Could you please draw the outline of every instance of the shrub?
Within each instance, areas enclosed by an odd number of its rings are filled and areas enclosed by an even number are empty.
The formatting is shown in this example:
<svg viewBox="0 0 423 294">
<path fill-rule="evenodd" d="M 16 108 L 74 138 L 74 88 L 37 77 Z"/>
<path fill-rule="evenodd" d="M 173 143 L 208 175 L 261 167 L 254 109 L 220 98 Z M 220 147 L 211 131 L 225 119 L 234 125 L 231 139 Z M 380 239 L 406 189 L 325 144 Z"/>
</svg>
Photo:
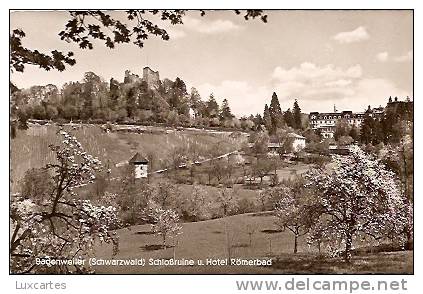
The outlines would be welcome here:
<svg viewBox="0 0 423 294">
<path fill-rule="evenodd" d="M 241 198 L 237 203 L 237 213 L 243 214 L 242 213 L 258 212 L 259 210 L 254 202 L 246 198 Z"/>
<path fill-rule="evenodd" d="M 315 164 L 319 166 L 323 166 L 327 163 L 330 162 L 331 158 L 329 156 L 313 154 L 312 154 L 305 156 L 302 160 L 304 163 L 309 164 Z"/>
<path fill-rule="evenodd" d="M 193 221 L 206 220 L 211 218 L 210 210 L 211 204 L 208 200 L 208 193 L 205 189 L 200 186 L 193 186 L 192 193 L 188 194 L 181 202 L 178 206 L 180 210 L 180 213 L 183 219 L 187 221 Z"/>
<path fill-rule="evenodd" d="M 27 171 L 24 176 L 20 183 L 20 191 L 23 198 L 27 199 L 31 199 L 37 203 L 42 202 L 48 197 L 51 192 L 53 183 L 48 172 L 46 168 L 34 168 Z"/>
</svg>

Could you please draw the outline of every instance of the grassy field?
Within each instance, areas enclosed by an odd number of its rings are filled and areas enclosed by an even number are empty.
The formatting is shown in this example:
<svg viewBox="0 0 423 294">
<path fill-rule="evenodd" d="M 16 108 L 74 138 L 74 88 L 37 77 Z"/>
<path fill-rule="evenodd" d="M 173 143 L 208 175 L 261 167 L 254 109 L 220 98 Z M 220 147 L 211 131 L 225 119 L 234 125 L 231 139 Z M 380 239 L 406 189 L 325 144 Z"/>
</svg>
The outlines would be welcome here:
<svg viewBox="0 0 423 294">
<path fill-rule="evenodd" d="M 112 176 L 120 174 L 114 166 L 118 163 L 129 160 L 137 151 L 146 156 L 151 153 L 155 155 L 155 162 L 158 164 L 169 156 L 170 150 L 179 146 L 189 146 L 189 144 L 196 144 L 200 147 L 207 148 L 220 142 L 222 149 L 228 152 L 235 150 L 239 147 L 240 141 L 238 138 L 231 138 L 228 132 L 214 133 L 188 130 L 171 132 L 167 133 L 163 130 L 139 134 L 131 133 L 105 133 L 98 125 L 84 125 L 76 130 L 71 130 L 71 132 L 81 143 L 88 153 L 99 158 L 105 166 L 107 163 L 112 170 Z M 18 181 L 22 178 L 28 169 L 41 167 L 48 163 L 55 162 L 54 153 L 48 148 L 49 144 L 56 144 L 60 143 L 60 137 L 56 136 L 57 126 L 53 125 L 47 126 L 32 126 L 27 130 L 18 130 L 16 139 L 11 140 L 11 170 L 12 192 L 17 192 Z"/>
<path fill-rule="evenodd" d="M 178 238 L 177 246 L 173 246 L 174 240 L 170 240 L 168 248 L 163 249 L 161 245 L 161 239 L 151 233 L 149 225 L 141 225 L 119 230 L 120 244 L 120 250 L 115 259 L 151 258 L 156 259 L 170 259 L 174 256 L 178 259 L 198 259 L 205 260 L 206 258 L 223 259 L 228 257 L 228 244 L 230 244 L 230 258 L 273 258 L 273 265 L 269 267 L 247 266 L 147 266 L 143 267 L 131 266 L 118 266 L 114 267 L 104 266 L 95 266 L 96 273 L 204 273 L 259 273 L 263 274 L 278 273 L 412 273 L 412 252 L 400 252 L 369 254 L 354 257 L 351 265 L 346 265 L 339 259 L 329 259 L 321 260 L 315 248 L 310 248 L 301 238 L 299 244 L 299 253 L 295 255 L 291 253 L 293 249 L 293 236 L 287 232 L 281 232 L 274 224 L 274 217 L 268 213 L 251 213 L 201 222 L 183 224 L 183 233 Z M 112 258 L 111 254 L 112 250 L 108 244 L 96 247 L 96 258 Z M 254 231 L 251 237 L 251 247 L 248 231 Z"/>
<path fill-rule="evenodd" d="M 287 168 L 279 169 L 278 168 L 277 173 L 279 180 L 284 180 L 291 179 L 291 180 L 297 176 L 301 175 L 307 172 L 311 167 L 311 164 L 297 163 L 286 167 Z"/>
</svg>

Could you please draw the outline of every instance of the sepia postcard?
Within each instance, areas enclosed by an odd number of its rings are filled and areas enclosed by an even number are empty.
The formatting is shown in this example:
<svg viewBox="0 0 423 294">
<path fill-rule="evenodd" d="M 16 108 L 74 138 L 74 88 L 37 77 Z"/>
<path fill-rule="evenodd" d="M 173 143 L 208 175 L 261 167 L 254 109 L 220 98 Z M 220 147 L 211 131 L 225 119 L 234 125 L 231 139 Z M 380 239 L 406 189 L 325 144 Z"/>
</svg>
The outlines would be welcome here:
<svg viewBox="0 0 423 294">
<path fill-rule="evenodd" d="M 170 275 L 263 274 L 305 275 L 326 274 L 414 274 L 414 10 L 103 10 L 10 10 L 9 143 L 10 154 L 9 203 L 9 274 L 166 274 Z"/>
</svg>

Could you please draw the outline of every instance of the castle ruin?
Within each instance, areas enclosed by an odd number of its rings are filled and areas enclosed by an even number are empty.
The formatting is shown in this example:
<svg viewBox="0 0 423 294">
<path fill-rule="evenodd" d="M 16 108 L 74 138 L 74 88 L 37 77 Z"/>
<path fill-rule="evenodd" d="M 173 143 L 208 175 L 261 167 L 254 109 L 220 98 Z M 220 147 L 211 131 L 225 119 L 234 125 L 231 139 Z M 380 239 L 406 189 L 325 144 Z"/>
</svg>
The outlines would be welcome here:
<svg viewBox="0 0 423 294">
<path fill-rule="evenodd" d="M 142 79 L 139 75 L 131 73 L 128 69 L 125 72 L 124 83 L 127 84 L 136 83 L 140 83 L 143 81 L 147 83 L 149 89 L 158 89 L 160 84 L 159 72 L 158 71 L 154 71 L 150 68 L 148 66 L 143 68 L 143 74 Z"/>
<path fill-rule="evenodd" d="M 160 80 L 158 71 L 154 71 L 150 68 L 148 66 L 143 68 L 143 81 L 145 81 L 150 89 L 158 89 Z"/>
</svg>

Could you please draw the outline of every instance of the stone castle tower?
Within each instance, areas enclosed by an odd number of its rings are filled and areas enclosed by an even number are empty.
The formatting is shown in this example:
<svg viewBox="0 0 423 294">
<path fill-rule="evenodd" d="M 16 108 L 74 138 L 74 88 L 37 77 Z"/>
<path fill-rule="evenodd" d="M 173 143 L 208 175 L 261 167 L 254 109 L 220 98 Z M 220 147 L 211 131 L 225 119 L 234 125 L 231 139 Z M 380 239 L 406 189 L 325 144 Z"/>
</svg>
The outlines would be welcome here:
<svg viewBox="0 0 423 294">
<path fill-rule="evenodd" d="M 132 73 L 128 70 L 125 71 L 124 83 L 127 83 L 125 84 L 140 82 L 141 80 L 141 78 L 137 75 Z"/>
<path fill-rule="evenodd" d="M 148 66 L 143 68 L 143 81 L 145 81 L 150 89 L 158 89 L 160 80 L 158 71 L 154 71 L 150 68 Z"/>
</svg>

